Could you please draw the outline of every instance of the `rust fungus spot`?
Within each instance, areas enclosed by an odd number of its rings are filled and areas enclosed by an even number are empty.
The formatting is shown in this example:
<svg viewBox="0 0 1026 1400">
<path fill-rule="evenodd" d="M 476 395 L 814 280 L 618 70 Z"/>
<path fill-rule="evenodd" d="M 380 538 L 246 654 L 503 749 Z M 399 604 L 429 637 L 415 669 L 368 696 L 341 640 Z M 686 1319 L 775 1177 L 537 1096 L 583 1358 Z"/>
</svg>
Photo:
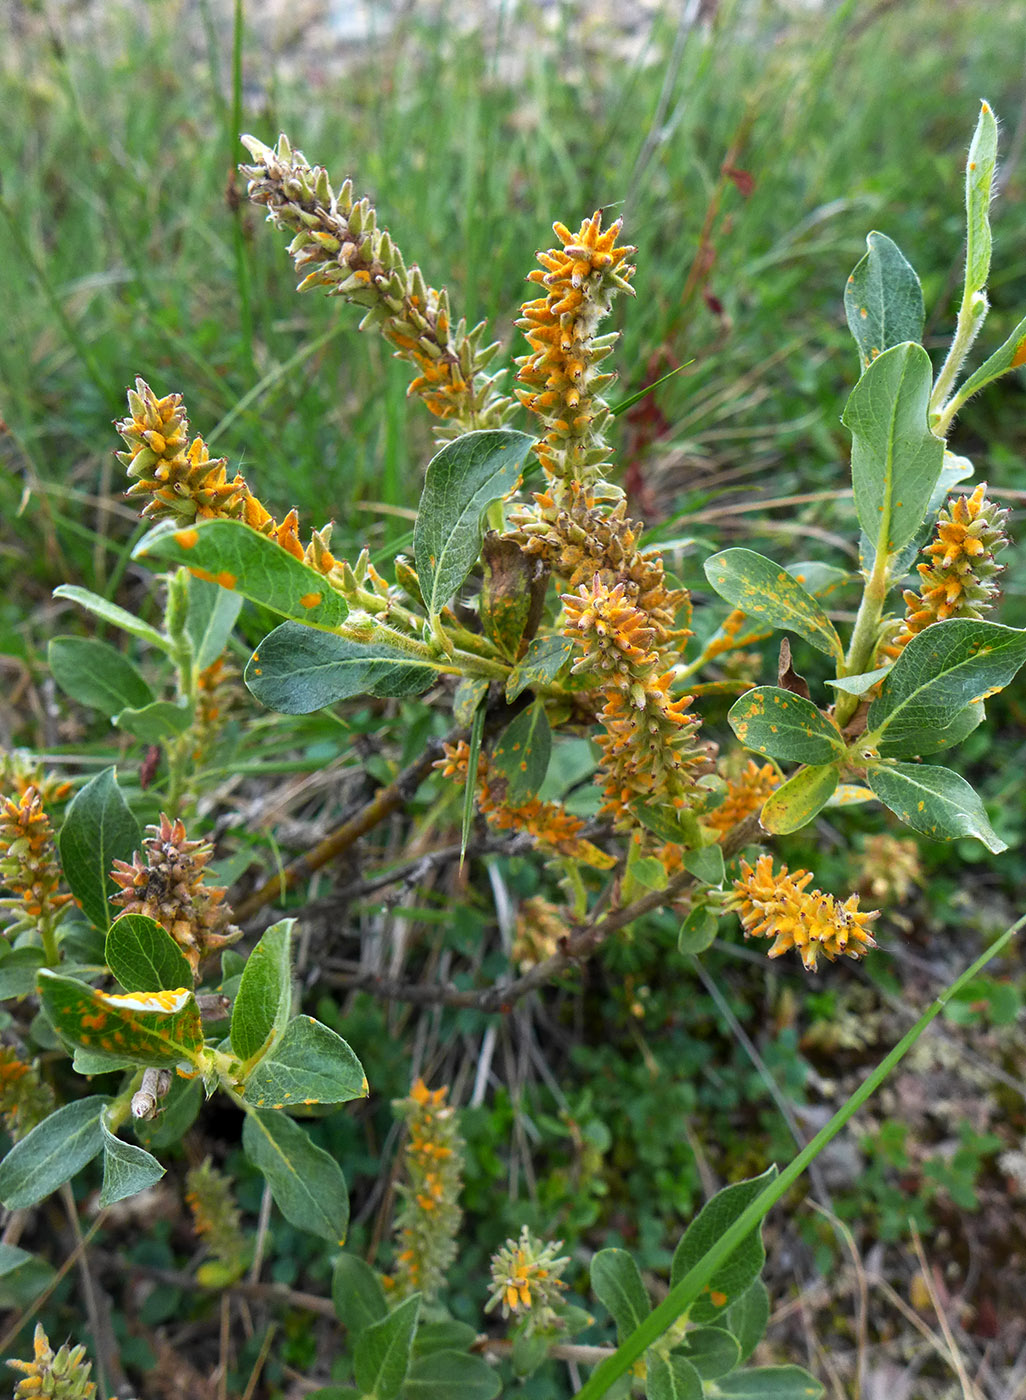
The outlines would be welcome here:
<svg viewBox="0 0 1026 1400">
<path fill-rule="evenodd" d="M 83 1014 L 81 1018 L 81 1024 L 83 1028 L 99 1030 L 105 1025 L 108 1018 L 106 1011 L 97 1011 L 94 1015 Z"/>
<path fill-rule="evenodd" d="M 237 579 L 235 575 L 228 571 L 221 571 L 214 577 L 214 581 L 220 586 L 228 590 L 234 590 L 237 583 Z"/>
<path fill-rule="evenodd" d="M 316 607 L 321 603 L 323 596 L 320 592 L 310 592 L 301 596 L 299 601 L 304 608 L 309 609 Z"/>
<path fill-rule="evenodd" d="M 710 1295 L 710 1301 L 717 1307 L 721 1307 L 725 1306 L 728 1300 L 727 1295 L 719 1290 L 711 1290 Z"/>
<path fill-rule="evenodd" d="M 198 540 L 198 532 L 194 529 L 188 529 L 175 532 L 174 537 L 175 542 L 182 548 L 187 550 L 193 548 Z"/>
</svg>

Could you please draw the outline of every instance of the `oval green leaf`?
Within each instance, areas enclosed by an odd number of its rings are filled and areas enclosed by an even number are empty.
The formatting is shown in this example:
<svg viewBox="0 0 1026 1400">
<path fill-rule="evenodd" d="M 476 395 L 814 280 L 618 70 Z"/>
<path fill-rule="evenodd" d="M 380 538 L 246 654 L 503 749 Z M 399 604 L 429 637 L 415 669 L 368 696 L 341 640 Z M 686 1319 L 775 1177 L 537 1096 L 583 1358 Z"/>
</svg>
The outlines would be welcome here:
<svg viewBox="0 0 1026 1400">
<path fill-rule="evenodd" d="M 48 665 L 56 683 L 71 698 L 110 717 L 127 708 L 149 706 L 155 698 L 149 686 L 132 663 L 112 646 L 99 640 L 67 636 L 53 638 L 48 645 Z"/>
<path fill-rule="evenodd" d="M 488 505 L 515 490 L 534 440 L 529 435 L 506 428 L 471 432 L 444 446 L 428 465 L 414 532 L 415 566 L 425 604 L 431 618 L 438 616 L 464 581 L 479 557 L 483 535 L 480 518 Z"/>
<path fill-rule="evenodd" d="M 226 645 L 243 603 L 242 593 L 233 592 L 190 574 L 188 578 L 188 589 L 185 627 L 192 649 L 195 668 L 201 672 L 220 656 Z"/>
<path fill-rule="evenodd" d="M 739 741 L 748 749 L 782 760 L 818 765 L 829 763 L 841 757 L 845 751 L 844 740 L 836 726 L 809 701 L 791 691 L 771 686 L 759 686 L 743 695 L 729 711 L 728 720 Z"/>
<path fill-rule="evenodd" d="M 407 687 L 398 693 L 425 689 L 437 677 L 434 669 L 416 663 L 409 654 L 383 644 L 357 642 L 288 621 L 266 636 L 250 659 L 245 674 L 246 685 L 260 702 L 273 711 L 289 714 L 311 713 L 338 701 L 374 691 L 379 685 L 390 682 Z"/>
<path fill-rule="evenodd" d="M 904 342 L 921 341 L 924 319 L 924 302 L 919 278 L 896 244 L 884 234 L 874 231 L 867 235 L 867 252 L 848 278 L 844 295 L 844 305 L 848 326 L 858 348 L 863 370 L 883 352 Z"/>
<path fill-rule="evenodd" d="M 133 557 L 148 562 L 174 563 L 189 568 L 196 576 L 264 606 L 279 615 L 299 621 L 310 627 L 332 629 L 345 620 L 349 610 L 344 600 L 317 570 L 297 559 L 269 537 L 236 520 L 213 519 L 185 527 L 174 521 L 163 522 L 145 535 L 133 551 Z"/>
<path fill-rule="evenodd" d="M 101 1114 L 111 1099 L 104 1096 L 91 1096 L 66 1105 L 48 1116 L 15 1145 L 0 1163 L 0 1202 L 10 1210 L 26 1208 L 43 1199 L 72 1177 L 102 1150 Z"/>
<path fill-rule="evenodd" d="M 776 1167 L 772 1166 L 758 1177 L 723 1188 L 706 1203 L 689 1227 L 675 1250 L 671 1271 L 671 1287 L 675 1286 L 704 1256 L 712 1245 L 776 1177 Z M 695 1302 L 689 1314 L 691 1320 L 698 1325 L 716 1322 L 727 1308 L 737 1301 L 759 1275 L 766 1258 L 759 1225 L 748 1234 L 717 1272 Z"/>
<path fill-rule="evenodd" d="M 193 722 L 194 713 L 191 707 L 170 701 L 157 700 L 140 708 L 125 708 L 111 718 L 117 727 L 148 743 L 163 743 L 184 733 Z"/>
<path fill-rule="evenodd" d="M 512 669 L 506 683 L 506 700 L 512 702 L 526 689 L 534 685 L 543 686 L 552 684 L 568 662 L 574 650 L 573 641 L 560 635 L 535 638 L 530 644 L 524 656 Z"/>
<path fill-rule="evenodd" d="M 108 874 L 115 859 L 129 861 L 141 843 L 141 831 L 118 786 L 115 767 L 109 767 L 89 781 L 75 796 L 69 806 L 58 840 L 59 853 L 65 878 L 90 921 L 104 932 L 110 926 L 114 912 L 108 898 L 119 890 Z"/>
<path fill-rule="evenodd" d="M 765 830 L 773 834 L 786 834 L 799 830 L 812 821 L 833 795 L 839 783 L 839 772 L 836 764 L 802 768 L 772 793 L 763 806 L 759 821 Z"/>
<path fill-rule="evenodd" d="M 282 919 L 266 930 L 248 957 L 233 1007 L 230 1030 L 230 1040 L 233 1051 L 241 1061 L 253 1063 L 281 1035 L 289 1021 L 291 1008 L 291 974 L 290 941 L 295 919 Z"/>
<path fill-rule="evenodd" d="M 506 779 L 505 802 L 518 807 L 535 796 L 545 779 L 551 755 L 551 731 L 544 707 L 540 701 L 536 701 L 514 718 L 500 736 L 490 757 L 490 767 L 494 766 Z"/>
<path fill-rule="evenodd" d="M 608 1248 L 597 1252 L 591 1261 L 590 1278 L 592 1291 L 610 1314 L 616 1326 L 618 1339 L 622 1341 L 635 1330 L 648 1315 L 653 1307 L 634 1259 L 628 1252 L 620 1249 Z"/>
<path fill-rule="evenodd" d="M 356 1381 L 363 1395 L 378 1400 L 397 1400 L 410 1366 L 413 1340 L 421 1304 L 421 1294 L 415 1293 L 399 1305 L 385 1318 L 366 1329 L 354 1346 L 354 1368 Z"/>
<path fill-rule="evenodd" d="M 727 550 L 707 558 L 703 567 L 709 583 L 717 593 L 736 608 L 741 609 L 752 622 L 761 622 L 795 633 L 825 654 L 840 662 L 843 658 L 843 650 L 837 633 L 822 607 L 789 571 L 754 551 L 739 548 Z"/>
<path fill-rule="evenodd" d="M 868 768 L 867 783 L 878 798 L 905 823 L 925 835 L 939 841 L 949 841 L 965 835 L 977 837 L 991 852 L 999 853 L 1007 849 L 1007 844 L 993 831 L 980 797 L 966 781 L 953 771 L 938 766 L 900 763 Z"/>
<path fill-rule="evenodd" d="M 114 921 L 108 932 L 105 945 L 105 961 L 124 991 L 160 991 L 192 986 L 193 977 L 190 965 L 176 942 L 162 926 L 146 916 L 135 914 L 124 914 Z"/>
<path fill-rule="evenodd" d="M 695 1368 L 702 1380 L 717 1380 L 733 1371 L 740 1362 L 740 1347 L 733 1335 L 722 1327 L 702 1327 L 689 1330 L 685 1336 L 682 1347 L 683 1353 Z"/>
<path fill-rule="evenodd" d="M 924 518 L 942 466 L 945 444 L 929 431 L 927 415 L 933 380 L 930 358 L 919 344 L 905 343 L 886 350 L 869 365 L 850 396 L 841 419 L 853 437 L 851 467 L 857 516 L 871 547 L 891 555 L 913 537 Z"/>
<path fill-rule="evenodd" d="M 773 1367 L 758 1367 L 741 1370 L 717 1382 L 718 1400 L 818 1400 L 824 1393 L 824 1386 L 806 1371 L 798 1366 L 788 1365 Z"/>
<path fill-rule="evenodd" d="M 646 1379 L 645 1390 L 646 1400 L 702 1400 L 704 1393 L 701 1378 L 690 1361 L 680 1354 L 672 1353 L 665 1357 L 650 1350 L 646 1355 Z"/>
<path fill-rule="evenodd" d="M 64 584 L 53 590 L 53 597 L 71 600 L 107 622 L 135 636 L 161 651 L 169 653 L 173 650 L 173 645 L 167 637 L 126 610 L 88 589 L 75 585 Z"/>
<path fill-rule="evenodd" d="M 251 1109 L 246 1114 L 242 1138 L 245 1156 L 263 1173 L 275 1202 L 285 1218 L 299 1229 L 305 1230 L 334 1245 L 344 1246 L 349 1216 L 348 1192 L 341 1168 L 334 1158 L 313 1143 L 307 1133 L 284 1113 Z"/>
<path fill-rule="evenodd" d="M 165 1174 L 165 1170 L 151 1154 L 141 1147 L 122 1141 L 109 1131 L 101 1115 L 101 1126 L 104 1154 L 104 1171 L 99 1203 L 101 1209 L 140 1192 L 156 1182 Z"/>
<path fill-rule="evenodd" d="M 246 1099 L 258 1107 L 289 1108 L 300 1104 L 341 1103 L 368 1095 L 368 1085 L 360 1062 L 345 1040 L 325 1025 L 305 1015 L 293 1019 L 247 1077 L 244 1091 Z"/>
<path fill-rule="evenodd" d="M 502 1384 L 499 1374 L 483 1357 L 454 1350 L 440 1350 L 421 1356 L 416 1356 L 402 1388 L 403 1400 L 494 1400 L 501 1392 Z"/>
</svg>

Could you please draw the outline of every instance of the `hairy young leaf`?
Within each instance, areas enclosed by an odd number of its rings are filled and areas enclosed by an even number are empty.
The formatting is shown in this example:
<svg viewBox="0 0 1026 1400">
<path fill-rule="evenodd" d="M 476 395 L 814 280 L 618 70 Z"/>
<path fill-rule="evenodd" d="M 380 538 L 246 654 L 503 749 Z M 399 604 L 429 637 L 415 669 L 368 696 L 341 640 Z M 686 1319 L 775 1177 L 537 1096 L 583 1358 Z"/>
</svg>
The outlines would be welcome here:
<svg viewBox="0 0 1026 1400">
<path fill-rule="evenodd" d="M 307 626 L 331 630 L 345 620 L 349 610 L 344 600 L 318 571 L 295 557 L 269 537 L 237 520 L 209 519 L 184 528 L 175 521 L 164 521 L 146 534 L 134 550 L 132 558 L 186 566 L 197 577 L 257 602 L 281 616 L 304 622 Z"/>
<path fill-rule="evenodd" d="M 344 1253 L 336 1259 L 332 1283 L 332 1301 L 338 1319 L 347 1330 L 351 1346 L 367 1328 L 387 1316 L 388 1306 L 379 1274 L 359 1256 Z"/>
<path fill-rule="evenodd" d="M 166 930 L 154 920 L 140 914 L 124 914 L 115 920 L 108 931 L 105 946 L 105 962 L 125 992 L 171 990 L 192 985 L 193 977 L 190 965 L 176 942 Z"/>
<path fill-rule="evenodd" d="M 100 1116 L 110 1099 L 104 1096 L 91 1096 L 66 1105 L 51 1114 L 14 1145 L 0 1164 L 0 1202 L 10 1210 L 26 1208 L 43 1199 L 72 1177 L 99 1153 L 103 1145 Z"/>
<path fill-rule="evenodd" d="M 963 403 L 987 385 L 1011 370 L 1026 365 L 1026 316 L 1015 327 L 1007 339 L 966 381 L 958 391 L 958 400 Z"/>
<path fill-rule="evenodd" d="M 282 1034 L 289 1020 L 291 1008 L 291 976 L 290 941 L 295 919 L 283 919 L 266 930 L 246 961 L 232 1011 L 230 1038 L 233 1051 L 241 1061 L 254 1061 Z"/>
<path fill-rule="evenodd" d="M 98 640 L 60 635 L 49 642 L 47 654 L 49 667 L 54 679 L 63 691 L 73 699 L 110 717 L 126 708 L 148 706 L 155 698 L 149 686 L 133 664 L 111 645 Z"/>
<path fill-rule="evenodd" d="M 502 1385 L 498 1372 L 483 1357 L 454 1350 L 439 1350 L 423 1356 L 415 1356 L 402 1389 L 403 1400 L 494 1400 L 501 1393 Z"/>
<path fill-rule="evenodd" d="M 703 567 L 709 583 L 718 594 L 752 619 L 795 633 L 822 652 L 838 661 L 843 660 L 843 650 L 837 633 L 822 607 L 789 572 L 764 556 L 747 549 L 733 548 L 714 555 L 706 560 Z"/>
<path fill-rule="evenodd" d="M 517 807 L 535 795 L 545 779 L 551 755 L 551 730 L 542 702 L 536 701 L 510 722 L 499 738 L 491 755 L 491 763 L 507 779 L 506 802 Z"/>
<path fill-rule="evenodd" d="M 651 1350 L 646 1353 L 646 1373 L 645 1390 L 646 1400 L 702 1400 L 704 1393 L 701 1378 L 691 1362 L 681 1355 L 672 1353 L 665 1357 Z"/>
<path fill-rule="evenodd" d="M 999 853 L 1007 849 L 1007 844 L 993 831 L 980 797 L 966 781 L 953 771 L 939 766 L 900 763 L 869 767 L 867 774 L 867 783 L 880 801 L 912 828 L 936 840 L 949 841 L 964 835 L 975 836 L 992 852 Z"/>
<path fill-rule="evenodd" d="M 683 1353 L 695 1368 L 703 1381 L 717 1380 L 733 1371 L 740 1362 L 740 1347 L 733 1335 L 722 1327 L 700 1327 L 689 1330 L 685 1335 L 682 1345 Z"/>
<path fill-rule="evenodd" d="M 194 715 L 192 707 L 171 701 L 157 700 L 138 708 L 124 708 L 112 717 L 113 723 L 119 728 L 148 743 L 162 743 L 185 732 L 193 721 Z"/>
<path fill-rule="evenodd" d="M 887 350 L 870 363 L 850 396 L 841 420 L 852 431 L 852 475 L 857 516 L 872 549 L 891 555 L 914 536 L 924 517 L 942 467 L 944 444 L 928 430 L 927 413 L 932 386 L 932 367 L 926 351 L 920 345 L 905 343 Z"/>
<path fill-rule="evenodd" d="M 195 666 L 200 672 L 210 666 L 223 652 L 242 607 L 243 595 L 189 574 L 185 630 L 190 642 Z"/>
<path fill-rule="evenodd" d="M 799 830 L 811 822 L 833 795 L 839 783 L 839 771 L 836 764 L 801 768 L 771 794 L 763 806 L 759 821 L 765 830 L 774 834 L 786 834 Z"/>
<path fill-rule="evenodd" d="M 486 506 L 515 490 L 534 440 L 528 435 L 507 428 L 471 432 L 445 445 L 428 464 L 414 532 L 414 550 L 416 569 L 428 614 L 436 618 L 462 584 L 480 555 L 482 537 L 481 519 Z"/>
<path fill-rule="evenodd" d="M 360 643 L 287 621 L 265 637 L 250 659 L 244 676 L 248 688 L 263 705 L 282 714 L 308 714 L 340 700 L 371 692 L 381 683 L 392 679 L 407 685 L 415 681 L 415 689 L 425 689 L 437 676 L 432 668 L 416 664 L 407 652 L 379 643 Z"/>
<path fill-rule="evenodd" d="M 741 1370 L 717 1382 L 718 1400 L 818 1400 L 824 1393 L 824 1387 L 813 1377 L 800 1367 L 788 1365 L 776 1367 L 759 1367 Z"/>
<path fill-rule="evenodd" d="M 776 1167 L 772 1166 L 758 1177 L 723 1188 L 708 1201 L 691 1224 L 675 1250 L 671 1271 L 671 1287 L 675 1286 L 699 1261 L 728 1228 L 776 1176 Z M 759 1226 L 753 1229 L 720 1268 L 695 1302 L 689 1315 L 692 1322 L 698 1325 L 717 1322 L 726 1308 L 738 1300 L 760 1273 L 766 1258 Z"/>
<path fill-rule="evenodd" d="M 1026 660 L 1026 632 L 983 620 L 953 619 L 932 624 L 910 640 L 888 674 L 868 714 L 866 739 L 884 753 L 883 744 L 905 744 L 933 731 L 947 729 L 968 706 L 979 703 L 1006 686 Z"/>
<path fill-rule="evenodd" d="M 108 874 L 115 859 L 129 860 L 141 844 L 141 831 L 117 784 L 114 766 L 100 772 L 77 793 L 70 804 L 58 838 L 58 847 L 65 879 L 91 922 L 104 932 L 111 924 L 113 911 L 108 901 L 118 888 Z"/>
<path fill-rule="evenodd" d="M 535 638 L 529 645 L 524 657 L 514 666 L 506 682 L 506 700 L 512 703 L 525 689 L 535 685 L 544 686 L 552 683 L 568 662 L 574 650 L 573 641 L 560 635 Z"/>
<path fill-rule="evenodd" d="M 357 1384 L 363 1394 L 376 1400 L 395 1400 L 401 1390 L 410 1364 L 413 1338 L 421 1304 L 421 1294 L 415 1293 L 395 1308 L 387 1317 L 367 1328 L 358 1339 L 354 1348 L 354 1368 Z"/>
<path fill-rule="evenodd" d="M 190 985 L 169 991 L 135 991 L 123 995 L 100 992 L 85 984 L 43 968 L 39 971 L 37 986 L 42 1003 L 57 1034 L 68 1043 L 119 1061 L 145 1066 L 188 1067 L 197 1062 L 204 1043 L 203 1027 Z"/>
<path fill-rule="evenodd" d="M 924 302 L 919 278 L 896 244 L 884 234 L 874 231 L 867 235 L 867 252 L 848 278 L 844 295 L 845 312 L 849 329 L 856 342 L 863 370 L 883 352 L 904 342 L 921 341 L 924 319 Z"/>
<path fill-rule="evenodd" d="M 71 600 L 107 622 L 137 637 L 158 650 L 170 653 L 173 643 L 159 631 L 136 617 L 131 613 L 88 589 L 74 585 L 64 584 L 53 590 L 53 597 Z"/>
<path fill-rule="evenodd" d="M 988 103 L 983 101 L 978 122 L 969 150 L 966 171 L 966 189 L 967 241 L 964 295 L 966 299 L 985 288 L 989 274 L 992 243 L 989 216 L 992 184 L 996 166 L 998 141 L 996 120 Z"/>
<path fill-rule="evenodd" d="M 98 1203 L 102 1209 L 135 1194 L 153 1184 L 165 1174 L 165 1169 L 151 1154 L 140 1147 L 122 1141 L 109 1131 L 101 1115 L 100 1125 L 103 1139 L 104 1161 L 103 1181 Z"/>
<path fill-rule="evenodd" d="M 342 1170 L 335 1159 L 315 1144 L 301 1127 L 283 1113 L 270 1110 L 249 1109 L 245 1119 L 242 1138 L 245 1155 L 263 1173 L 275 1202 L 285 1218 L 293 1225 L 340 1247 L 344 1245 L 349 1219 L 348 1193 Z"/>
<path fill-rule="evenodd" d="M 343 1103 L 369 1094 L 368 1085 L 361 1064 L 347 1043 L 331 1029 L 306 1015 L 294 1018 L 249 1074 L 245 1086 L 245 1099 L 259 1107 L 269 1106 L 278 1109 L 317 1103 Z"/>
<path fill-rule="evenodd" d="M 728 720 L 738 739 L 746 748 L 783 760 L 819 765 L 838 760 L 845 751 L 844 741 L 836 725 L 807 700 L 791 691 L 771 686 L 760 686 L 744 694 L 729 711 Z"/>
<path fill-rule="evenodd" d="M 770 1299 L 765 1284 L 758 1277 L 735 1303 L 729 1307 L 720 1319 L 721 1325 L 727 1328 L 736 1339 L 740 1348 L 739 1365 L 747 1360 L 765 1333 L 770 1315 Z"/>
<path fill-rule="evenodd" d="M 597 1252 L 591 1261 L 590 1278 L 592 1290 L 614 1320 L 618 1338 L 621 1342 L 640 1325 L 653 1308 L 634 1258 L 626 1251 L 610 1248 Z"/>
</svg>

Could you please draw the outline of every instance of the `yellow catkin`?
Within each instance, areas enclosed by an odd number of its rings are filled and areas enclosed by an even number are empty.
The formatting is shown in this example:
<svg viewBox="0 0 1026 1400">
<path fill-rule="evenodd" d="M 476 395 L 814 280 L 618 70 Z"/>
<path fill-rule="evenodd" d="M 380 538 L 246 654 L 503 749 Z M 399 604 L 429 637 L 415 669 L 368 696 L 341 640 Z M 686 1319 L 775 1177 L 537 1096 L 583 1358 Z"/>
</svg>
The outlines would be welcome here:
<svg viewBox="0 0 1026 1400">
<path fill-rule="evenodd" d="M 760 765 L 750 760 L 737 779 L 728 779 L 726 796 L 721 804 L 702 817 L 703 823 L 711 827 L 722 837 L 735 825 L 750 816 L 758 813 L 780 781 L 777 771 L 770 764 Z"/>
<path fill-rule="evenodd" d="M 6 1364 L 13 1369 L 22 1373 L 23 1378 L 14 1386 L 12 1400 L 38 1400 L 42 1396 L 47 1400 L 91 1400 L 96 1394 L 96 1385 L 89 1379 L 91 1364 L 85 1360 L 85 1349 L 80 1344 L 70 1349 L 66 1343 L 55 1353 L 41 1324 L 36 1323 L 33 1345 L 34 1356 L 30 1362 L 10 1358 Z"/>
<path fill-rule="evenodd" d="M 57 859 L 53 830 L 40 793 L 30 784 L 21 793 L 18 800 L 0 796 L 0 882 L 10 893 L 0 901 L 0 913 L 6 913 L 11 921 L 6 931 L 9 937 L 30 929 L 49 935 L 68 911 L 74 899 L 69 892 L 60 893 L 62 874 Z"/>
<path fill-rule="evenodd" d="M 429 1301 L 439 1294 L 456 1253 L 455 1237 L 462 1215 L 458 1202 L 462 1184 L 462 1169 L 465 1146 L 459 1131 L 456 1110 L 447 1102 L 448 1087 L 429 1090 L 421 1078 L 416 1079 L 407 1097 L 392 1105 L 405 1120 L 408 1134 L 403 1152 L 404 1180 L 397 1188 L 402 1202 L 396 1221 L 396 1253 L 394 1270 L 387 1283 L 396 1296 L 404 1297 L 418 1290 Z"/>
<path fill-rule="evenodd" d="M 807 970 L 815 971 L 819 954 L 832 961 L 842 954 L 856 959 L 876 945 L 867 927 L 878 917 L 878 912 L 859 910 L 859 896 L 852 894 L 842 904 L 834 896 L 806 888 L 813 873 L 802 870 L 789 874 L 786 865 L 774 873 L 772 856 L 762 855 L 753 869 L 744 859 L 740 863 L 740 878 L 735 881 L 726 906 L 737 910 L 746 937 L 762 937 L 775 939 L 767 954 L 774 959 L 793 947 L 798 949 Z"/>
</svg>

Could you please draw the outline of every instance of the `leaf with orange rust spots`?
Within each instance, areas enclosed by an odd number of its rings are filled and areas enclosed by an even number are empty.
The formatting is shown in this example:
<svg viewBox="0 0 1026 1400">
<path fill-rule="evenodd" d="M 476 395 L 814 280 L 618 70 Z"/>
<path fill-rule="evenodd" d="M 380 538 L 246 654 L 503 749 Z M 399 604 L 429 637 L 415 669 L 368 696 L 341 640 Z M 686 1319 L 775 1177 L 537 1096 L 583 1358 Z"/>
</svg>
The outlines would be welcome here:
<svg viewBox="0 0 1026 1400">
<path fill-rule="evenodd" d="M 776 1177 L 776 1167 L 772 1166 L 760 1176 L 728 1186 L 718 1192 L 706 1203 L 692 1222 L 675 1250 L 671 1271 L 671 1287 L 676 1286 L 705 1255 L 713 1245 Z M 717 1271 L 689 1311 L 689 1321 L 700 1325 L 714 1323 L 729 1305 L 736 1303 L 760 1273 L 766 1257 L 759 1226 L 752 1230 Z"/>
<path fill-rule="evenodd" d="M 204 1045 L 203 1027 L 191 987 L 169 991 L 115 995 L 104 993 L 74 979 L 41 968 L 37 985 L 42 1004 L 57 1034 L 68 1043 L 117 1060 L 145 1066 L 168 1067 L 197 1064 Z"/>
<path fill-rule="evenodd" d="M 245 1099 L 256 1106 L 281 1109 L 321 1103 L 336 1104 L 367 1096 L 369 1089 L 361 1064 L 347 1042 L 326 1026 L 310 1017 L 301 1014 L 289 1022 L 284 1032 L 247 1076 L 244 1091 Z"/>
<path fill-rule="evenodd" d="M 787 690 L 770 686 L 760 686 L 748 692 L 737 701 L 728 714 L 728 722 L 745 748 L 782 760 L 818 765 L 832 763 L 845 753 L 845 743 L 836 725 L 809 701 Z"/>
<path fill-rule="evenodd" d="M 843 657 L 843 649 L 835 628 L 821 606 L 788 570 L 762 555 L 748 549 L 732 548 L 712 556 L 703 565 L 709 583 L 718 594 L 743 612 L 751 625 L 761 624 L 790 631 L 801 637 L 822 652 L 840 662 Z"/>
<path fill-rule="evenodd" d="M 833 795 L 838 786 L 839 774 L 837 765 L 803 767 L 772 793 L 763 806 L 759 821 L 764 829 L 774 834 L 785 834 L 799 830 L 811 822 Z"/>
<path fill-rule="evenodd" d="M 275 541 L 238 520 L 213 519 L 200 522 L 186 531 L 167 520 L 148 532 L 135 548 L 133 558 L 184 565 L 199 578 L 231 590 L 285 617 L 322 630 L 332 630 L 348 617 L 348 606 L 319 571 L 292 555 Z"/>
<path fill-rule="evenodd" d="M 490 757 L 490 762 L 506 779 L 505 802 L 517 807 L 535 796 L 545 779 L 551 757 L 551 731 L 543 705 L 537 701 L 516 716 L 500 736 Z"/>
</svg>

